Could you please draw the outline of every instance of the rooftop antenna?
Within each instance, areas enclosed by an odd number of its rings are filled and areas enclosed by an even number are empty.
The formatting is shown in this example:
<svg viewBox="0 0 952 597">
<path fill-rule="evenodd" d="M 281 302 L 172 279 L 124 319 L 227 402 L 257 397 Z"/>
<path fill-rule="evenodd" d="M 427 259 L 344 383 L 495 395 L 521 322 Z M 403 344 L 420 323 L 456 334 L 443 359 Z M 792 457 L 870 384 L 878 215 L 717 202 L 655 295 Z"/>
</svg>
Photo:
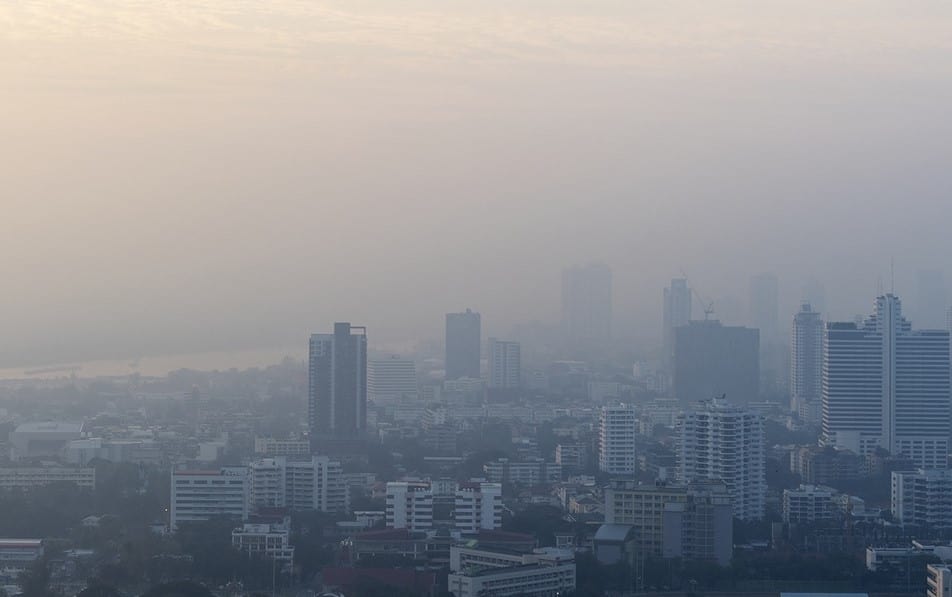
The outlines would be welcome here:
<svg viewBox="0 0 952 597">
<path fill-rule="evenodd" d="M 891 257 L 890 268 L 891 283 L 891 287 L 890 294 L 895 294 L 894 273 L 894 258 Z"/>
</svg>

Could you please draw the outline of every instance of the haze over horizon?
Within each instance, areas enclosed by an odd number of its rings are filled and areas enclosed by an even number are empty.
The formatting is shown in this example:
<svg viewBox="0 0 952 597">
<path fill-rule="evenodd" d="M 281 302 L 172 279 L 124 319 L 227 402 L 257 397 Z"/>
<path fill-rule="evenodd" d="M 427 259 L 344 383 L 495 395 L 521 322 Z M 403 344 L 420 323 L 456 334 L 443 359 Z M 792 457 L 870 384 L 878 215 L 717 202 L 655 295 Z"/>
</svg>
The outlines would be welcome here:
<svg viewBox="0 0 952 597">
<path fill-rule="evenodd" d="M 50 0 L 0 4 L 0 132 L 0 187 L 3 193 L 1 367 L 181 353 L 306 345 L 306 336 L 342 319 L 368 326 L 372 343 L 440 337 L 445 312 L 471 307 L 482 312 L 487 333 L 505 334 L 518 322 L 558 320 L 560 270 L 567 265 L 601 260 L 613 267 L 617 333 L 651 343 L 660 337 L 660 290 L 683 270 L 704 296 L 745 298 L 750 274 L 777 272 L 781 286 L 781 323 L 786 326 L 807 279 L 822 282 L 834 318 L 866 313 L 894 258 L 897 292 L 912 305 L 916 269 L 943 267 L 952 247 L 948 229 L 952 154 L 952 4 L 930 0 L 770 3 L 735 0 L 700 2 L 488 0 L 481 2 L 326 0 L 121 2 L 117 0 Z"/>
</svg>

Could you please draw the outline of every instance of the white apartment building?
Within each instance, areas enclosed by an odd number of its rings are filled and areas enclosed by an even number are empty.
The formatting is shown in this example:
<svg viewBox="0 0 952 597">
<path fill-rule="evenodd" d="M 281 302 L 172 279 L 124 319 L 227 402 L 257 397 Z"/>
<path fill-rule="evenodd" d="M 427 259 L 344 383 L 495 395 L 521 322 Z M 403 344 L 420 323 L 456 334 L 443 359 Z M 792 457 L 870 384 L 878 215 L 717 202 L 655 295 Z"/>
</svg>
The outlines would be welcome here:
<svg viewBox="0 0 952 597">
<path fill-rule="evenodd" d="M 617 405 L 603 406 L 600 412 L 599 427 L 598 466 L 600 471 L 615 475 L 631 475 L 637 471 L 637 464 L 635 452 L 635 444 L 637 432 L 637 423 L 635 411 L 630 405 Z"/>
<path fill-rule="evenodd" d="M 921 469 L 915 472 L 893 472 L 891 487 L 891 509 L 894 519 L 902 525 L 916 525 L 932 530 L 952 528 L 952 469 Z"/>
<path fill-rule="evenodd" d="M 393 354 L 390 358 L 369 360 L 367 371 L 367 399 L 379 404 L 379 403 L 398 400 L 402 398 L 417 398 L 419 394 L 414 360 L 403 358 Z"/>
<path fill-rule="evenodd" d="M 784 489 L 782 497 L 782 517 L 784 522 L 791 523 L 812 523 L 832 520 L 837 512 L 835 498 L 838 494 L 835 490 L 829 487 L 805 484 L 801 484 L 796 490 Z"/>
<path fill-rule="evenodd" d="M 493 530 L 501 527 L 503 506 L 502 499 L 502 486 L 498 483 L 460 483 L 455 495 L 454 517 L 456 529 L 464 533 L 476 534 L 481 530 Z"/>
<path fill-rule="evenodd" d="M 495 338 L 489 338 L 489 372 L 488 387 L 492 389 L 506 389 L 517 388 L 521 386 L 521 348 L 518 342 L 499 340 Z"/>
<path fill-rule="evenodd" d="M 902 316 L 900 299 L 891 293 L 876 298 L 875 311 L 860 326 L 855 323 L 828 323 L 825 334 L 822 382 L 822 436 L 825 444 L 848 449 L 866 457 L 879 448 L 912 459 L 919 466 L 927 469 L 944 467 L 949 450 L 949 422 L 952 418 L 952 408 L 950 376 L 949 332 L 945 330 L 912 330 L 911 323 Z"/>
<path fill-rule="evenodd" d="M 180 522 L 195 521 L 204 521 L 217 516 L 226 516 L 242 519 L 247 519 L 250 503 L 250 476 L 247 467 L 224 467 L 217 470 L 174 470 L 171 476 L 170 523 L 174 531 Z"/>
<path fill-rule="evenodd" d="M 703 480 L 721 480 L 726 484 L 732 497 L 735 517 L 745 520 L 758 520 L 763 518 L 765 510 L 766 486 L 765 439 L 762 417 L 748 410 L 734 406 L 721 397 L 699 402 L 696 408 L 686 412 L 678 420 L 678 478 L 685 483 Z"/>
<path fill-rule="evenodd" d="M 0 489 L 7 490 L 14 489 L 25 490 L 56 483 L 71 483 L 85 489 L 94 489 L 96 480 L 95 469 L 90 467 L 86 468 L 56 467 L 27 467 L 25 468 L 0 468 Z"/>
<path fill-rule="evenodd" d="M 387 482 L 386 487 L 386 519 L 388 528 L 399 529 L 407 529 L 414 533 L 429 530 L 433 525 L 433 493 L 429 482 L 402 482 Z"/>
<path fill-rule="evenodd" d="M 251 465 L 251 503 L 256 506 L 285 508 L 296 511 L 315 510 L 326 512 L 345 512 L 348 508 L 348 492 L 340 463 L 325 456 L 313 456 L 307 460 L 290 460 L 285 457 L 265 458 L 254 461 Z"/>
<path fill-rule="evenodd" d="M 927 567 L 927 597 L 952 597 L 952 570 L 949 566 L 929 564 Z"/>
</svg>

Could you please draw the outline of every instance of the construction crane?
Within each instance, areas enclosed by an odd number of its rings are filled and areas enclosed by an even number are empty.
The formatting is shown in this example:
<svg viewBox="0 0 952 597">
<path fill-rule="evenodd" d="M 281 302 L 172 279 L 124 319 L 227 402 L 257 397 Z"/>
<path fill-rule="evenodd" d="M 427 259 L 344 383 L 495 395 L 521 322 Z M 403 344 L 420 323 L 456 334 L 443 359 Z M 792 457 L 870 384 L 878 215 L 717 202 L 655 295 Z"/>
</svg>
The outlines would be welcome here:
<svg viewBox="0 0 952 597">
<path fill-rule="evenodd" d="M 714 305 L 715 305 L 714 301 L 709 300 L 703 297 L 696 289 L 689 279 L 682 267 L 681 272 L 682 277 L 687 280 L 692 294 L 701 306 L 704 312 L 704 320 L 708 321 L 715 312 Z"/>
</svg>

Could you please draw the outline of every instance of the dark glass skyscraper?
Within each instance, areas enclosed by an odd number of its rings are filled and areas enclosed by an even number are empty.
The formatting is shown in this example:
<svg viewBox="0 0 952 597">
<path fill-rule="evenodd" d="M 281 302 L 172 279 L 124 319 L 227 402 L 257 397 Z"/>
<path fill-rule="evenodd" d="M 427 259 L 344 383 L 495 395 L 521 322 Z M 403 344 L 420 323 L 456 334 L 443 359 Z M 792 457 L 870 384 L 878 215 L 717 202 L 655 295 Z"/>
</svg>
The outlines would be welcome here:
<svg viewBox="0 0 952 597">
<path fill-rule="evenodd" d="M 744 404 L 759 399 L 759 333 L 757 329 L 721 325 L 717 320 L 692 321 L 675 329 L 674 376 L 674 394 L 684 405 L 726 394 L 728 400 L 737 404 Z"/>
<path fill-rule="evenodd" d="M 461 313 L 450 313 L 446 315 L 445 342 L 445 379 L 452 380 L 462 378 L 480 378 L 481 320 L 481 315 L 468 309 Z"/>
<path fill-rule="evenodd" d="M 334 326 L 334 334 L 313 334 L 310 339 L 309 352 L 309 423 L 312 447 L 318 446 L 322 440 L 343 440 L 360 439 L 366 431 L 367 373 L 367 349 L 366 328 L 338 322 Z"/>
</svg>

